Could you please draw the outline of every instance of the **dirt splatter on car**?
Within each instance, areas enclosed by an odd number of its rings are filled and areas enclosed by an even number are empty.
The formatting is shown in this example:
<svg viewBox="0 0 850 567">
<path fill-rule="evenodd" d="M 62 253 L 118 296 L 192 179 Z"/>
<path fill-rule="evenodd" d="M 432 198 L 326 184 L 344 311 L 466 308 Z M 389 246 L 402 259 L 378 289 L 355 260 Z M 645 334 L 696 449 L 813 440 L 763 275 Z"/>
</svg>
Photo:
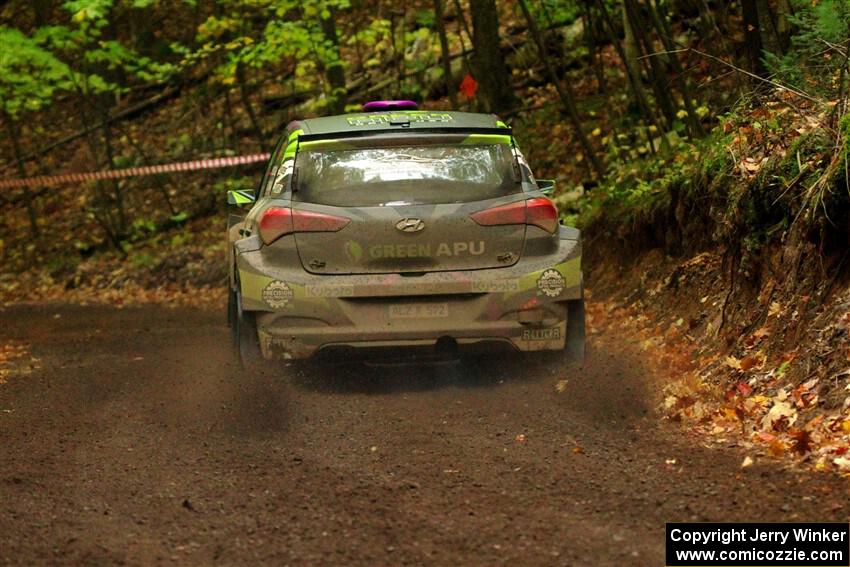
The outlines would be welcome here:
<svg viewBox="0 0 850 567">
<path fill-rule="evenodd" d="M 412 110 L 401 105 L 385 104 L 378 111 L 293 121 L 278 143 L 257 191 L 231 191 L 228 256 L 230 275 L 229 317 L 236 345 L 244 361 L 335 356 L 446 356 L 497 351 L 563 351 L 575 358 L 584 353 L 584 315 L 580 232 L 560 224 L 557 209 L 547 196 L 555 184 L 536 180 L 506 124 L 493 115 Z"/>
</svg>

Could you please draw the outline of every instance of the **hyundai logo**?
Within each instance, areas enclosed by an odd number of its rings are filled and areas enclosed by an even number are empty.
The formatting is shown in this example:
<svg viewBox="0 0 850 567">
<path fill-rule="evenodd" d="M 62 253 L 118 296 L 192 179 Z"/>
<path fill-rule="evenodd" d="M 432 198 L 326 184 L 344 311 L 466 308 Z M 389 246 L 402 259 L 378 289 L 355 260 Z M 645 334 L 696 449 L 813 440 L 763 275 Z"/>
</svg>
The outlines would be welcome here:
<svg viewBox="0 0 850 567">
<path fill-rule="evenodd" d="M 412 233 L 422 231 L 425 227 L 425 222 L 418 218 L 404 218 L 396 223 L 396 227 L 398 231 Z"/>
</svg>

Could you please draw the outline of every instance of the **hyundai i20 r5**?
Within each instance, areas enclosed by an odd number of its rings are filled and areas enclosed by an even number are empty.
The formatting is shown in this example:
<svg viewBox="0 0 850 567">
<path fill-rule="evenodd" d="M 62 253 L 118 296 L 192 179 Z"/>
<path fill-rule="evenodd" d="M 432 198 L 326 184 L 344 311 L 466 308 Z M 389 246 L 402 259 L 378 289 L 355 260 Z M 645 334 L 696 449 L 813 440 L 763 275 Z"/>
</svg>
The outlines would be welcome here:
<svg viewBox="0 0 850 567">
<path fill-rule="evenodd" d="M 564 351 L 580 358 L 584 351 L 584 315 L 580 231 L 560 225 L 555 205 L 546 196 L 554 183 L 535 180 L 508 127 L 494 115 L 454 112 L 394 110 L 293 121 L 275 148 L 258 190 L 229 192 L 228 262 L 230 269 L 229 318 L 242 361 L 336 357 L 351 358 L 360 354 L 379 357 L 438 356 L 495 351 Z"/>
</svg>

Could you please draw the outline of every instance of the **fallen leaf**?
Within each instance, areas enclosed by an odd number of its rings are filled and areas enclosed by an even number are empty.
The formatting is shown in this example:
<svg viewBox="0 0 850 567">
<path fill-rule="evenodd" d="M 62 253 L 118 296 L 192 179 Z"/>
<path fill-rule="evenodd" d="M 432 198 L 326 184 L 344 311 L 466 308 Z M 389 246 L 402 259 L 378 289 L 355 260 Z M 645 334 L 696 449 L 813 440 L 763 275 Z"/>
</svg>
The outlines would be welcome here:
<svg viewBox="0 0 850 567">
<path fill-rule="evenodd" d="M 745 397 L 749 397 L 752 394 L 753 390 L 751 386 L 745 382 L 740 382 L 735 386 L 739 394 Z"/>
<path fill-rule="evenodd" d="M 739 361 L 739 368 L 744 371 L 747 371 L 758 365 L 759 365 L 760 359 L 754 356 L 747 356 Z"/>
<path fill-rule="evenodd" d="M 558 393 L 563 393 L 566 389 L 568 384 L 568 380 L 564 379 L 560 380 L 556 383 L 555 388 Z"/>
<path fill-rule="evenodd" d="M 752 457 L 748 456 L 746 456 L 741 464 L 741 468 L 744 469 L 751 467 L 754 463 L 754 461 Z"/>
<path fill-rule="evenodd" d="M 785 401 L 777 401 L 765 416 L 762 421 L 762 428 L 766 430 L 772 430 L 783 421 L 787 421 L 787 425 L 792 425 L 796 421 L 797 413 L 795 409 L 790 404 Z"/>
<path fill-rule="evenodd" d="M 793 449 L 802 456 L 810 452 L 812 447 L 812 440 L 810 432 L 807 430 L 793 432 L 791 435 L 794 440 Z"/>
</svg>

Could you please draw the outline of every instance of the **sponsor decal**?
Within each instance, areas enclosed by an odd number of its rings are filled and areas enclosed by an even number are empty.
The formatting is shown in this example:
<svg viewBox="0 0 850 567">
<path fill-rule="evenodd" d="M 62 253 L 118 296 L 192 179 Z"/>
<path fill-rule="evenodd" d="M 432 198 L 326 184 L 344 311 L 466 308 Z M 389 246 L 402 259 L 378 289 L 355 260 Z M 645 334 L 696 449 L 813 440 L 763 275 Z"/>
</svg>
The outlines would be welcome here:
<svg viewBox="0 0 850 567">
<path fill-rule="evenodd" d="M 362 246 L 358 243 L 354 241 L 347 241 L 344 246 L 344 250 L 346 255 L 349 260 L 355 263 L 359 263 L 361 261 L 363 254 L 363 250 Z"/>
<path fill-rule="evenodd" d="M 539 341 L 560 340 L 561 336 L 561 331 L 559 327 L 553 327 L 555 328 L 535 329 L 524 329 L 522 335 L 522 339 L 528 341 Z"/>
<path fill-rule="evenodd" d="M 537 287 L 542 293 L 548 297 L 557 297 L 563 292 L 565 285 L 564 277 L 556 269 L 549 269 L 545 270 L 537 281 Z"/>
<path fill-rule="evenodd" d="M 389 258 L 445 257 L 469 255 L 482 255 L 485 251 L 485 240 L 464 242 L 440 243 L 435 247 L 428 243 L 418 244 L 398 244 L 374 245 L 369 248 L 369 254 L 372 259 Z"/>
<path fill-rule="evenodd" d="M 499 293 L 519 291 L 519 279 L 505 279 L 503 280 L 481 281 L 471 282 L 471 291 L 479 293 Z"/>
<path fill-rule="evenodd" d="M 394 121 L 403 120 L 407 122 L 448 122 L 452 120 L 451 115 L 446 113 L 410 112 L 412 113 L 381 113 L 362 115 L 358 115 L 347 117 L 347 122 L 353 126 L 360 126 L 389 124 Z"/>
<path fill-rule="evenodd" d="M 305 295 L 308 297 L 324 298 L 331 297 L 352 297 L 354 294 L 354 285 L 307 285 L 305 288 Z"/>
<path fill-rule="evenodd" d="M 278 280 L 274 280 L 267 285 L 263 290 L 262 297 L 265 303 L 274 309 L 280 309 L 286 306 L 293 297 L 294 293 L 287 283 Z"/>
</svg>

